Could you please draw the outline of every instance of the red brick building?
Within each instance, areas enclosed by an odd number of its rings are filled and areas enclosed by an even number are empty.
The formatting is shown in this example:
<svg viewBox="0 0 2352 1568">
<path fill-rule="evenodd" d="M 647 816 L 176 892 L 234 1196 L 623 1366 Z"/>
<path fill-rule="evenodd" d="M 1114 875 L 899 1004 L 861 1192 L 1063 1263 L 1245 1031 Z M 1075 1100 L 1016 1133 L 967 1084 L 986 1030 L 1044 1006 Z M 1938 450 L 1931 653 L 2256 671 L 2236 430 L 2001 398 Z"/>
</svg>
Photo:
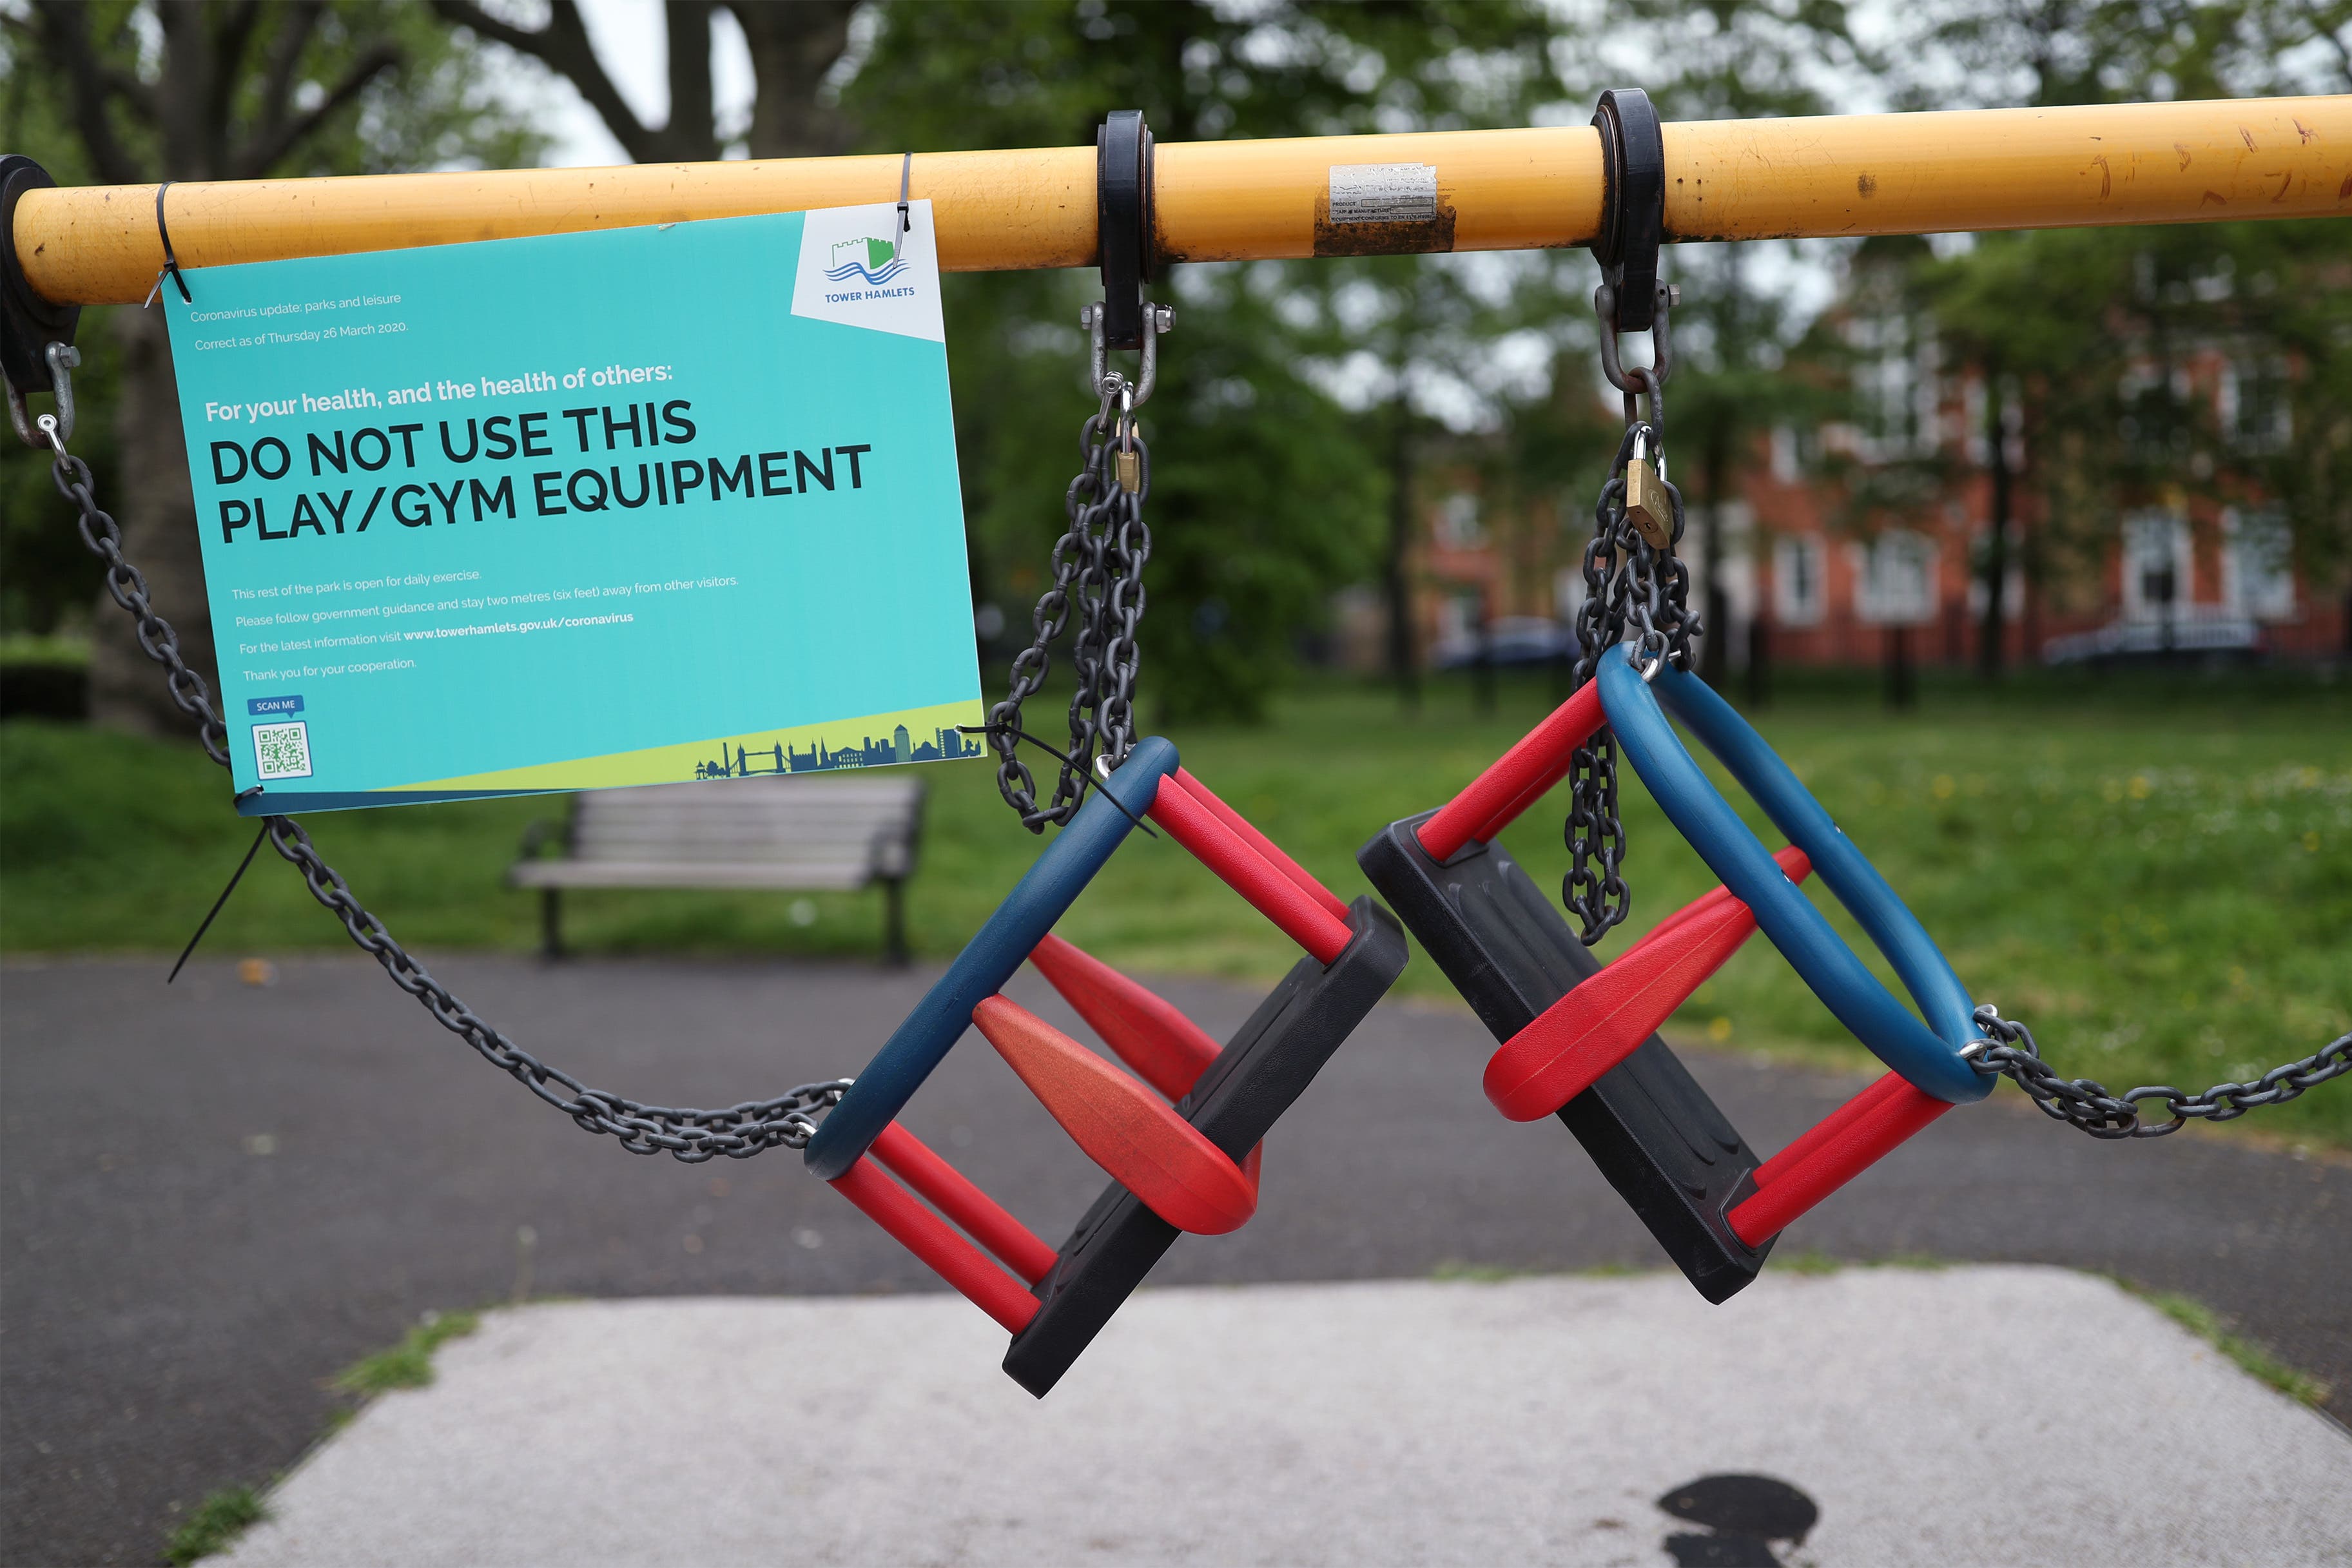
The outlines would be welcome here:
<svg viewBox="0 0 2352 1568">
<path fill-rule="evenodd" d="M 1982 632 L 1994 480 L 1981 380 L 1939 365 L 1936 342 L 1906 318 L 1848 312 L 1839 321 L 1852 363 L 1853 418 L 1806 430 L 1786 425 L 1759 436 L 1709 542 L 1707 508 L 1694 504 L 1684 553 L 1694 568 L 1693 604 L 1702 605 L 1711 568 L 1729 610 L 1727 650 L 1735 667 L 1745 662 L 1759 621 L 1775 664 L 1878 664 L 1898 635 L 1916 663 L 1972 664 Z M 2219 502 L 2179 486 L 2136 505 L 2118 498 L 2062 550 L 2040 548 L 2039 486 L 2013 484 L 2000 631 L 2006 663 L 2164 651 L 2314 662 L 2347 657 L 2347 583 L 2306 581 L 2288 562 L 2283 516 L 2258 498 Z M 1584 596 L 1577 563 L 1590 528 L 1590 498 L 1564 497 L 1506 506 L 1491 504 L 1468 461 L 1423 470 L 1414 570 L 1417 645 L 1427 663 L 1459 663 L 1474 651 L 1482 623 L 1528 647 L 1539 621 L 1566 622 Z M 2189 355 L 2174 373 L 2174 392 L 2206 410 L 2222 438 L 2251 450 L 2274 450 L 2293 437 L 2276 361 L 2246 362 L 2216 347 Z M 1367 590 L 1341 597 L 1338 647 L 1351 666 L 1379 667 L 1382 608 Z M 1897 472 L 1934 476 L 1900 492 L 1910 498 L 1856 521 L 1855 485 Z M 2004 455 L 2011 474 L 2025 475 L 2035 457 L 2012 426 Z"/>
</svg>

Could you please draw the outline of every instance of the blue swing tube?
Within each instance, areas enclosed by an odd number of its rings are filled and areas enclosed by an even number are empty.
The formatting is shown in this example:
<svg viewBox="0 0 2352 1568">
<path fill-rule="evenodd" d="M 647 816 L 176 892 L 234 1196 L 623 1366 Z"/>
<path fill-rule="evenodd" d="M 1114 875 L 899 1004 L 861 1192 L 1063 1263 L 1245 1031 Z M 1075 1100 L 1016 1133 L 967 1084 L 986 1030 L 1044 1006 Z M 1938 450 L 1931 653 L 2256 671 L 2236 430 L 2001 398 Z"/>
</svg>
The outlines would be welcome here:
<svg viewBox="0 0 2352 1568">
<path fill-rule="evenodd" d="M 1664 664 L 1645 682 L 1627 646 L 1603 656 L 1598 672 L 1602 706 L 1629 761 L 1672 822 L 1730 892 L 1753 912 L 1761 929 L 1835 1017 L 1887 1065 L 1917 1089 L 1953 1104 L 1974 1103 L 1990 1093 L 1994 1079 L 1979 1071 L 1962 1052 L 1983 1040 L 1967 989 L 1919 921 L 1760 736 L 1702 680 Z M 1791 842 L 1805 852 L 1818 874 L 1893 966 L 1920 1009 L 1916 1018 L 1869 972 L 1709 781 L 1667 721 L 1669 713 L 1699 737 Z"/>
<path fill-rule="evenodd" d="M 1155 736 L 1138 742 L 1126 760 L 1091 795 L 1017 883 L 997 911 L 884 1045 L 814 1135 L 803 1155 L 809 1170 L 824 1180 L 839 1177 L 866 1152 L 971 1026 L 974 1008 L 998 993 L 1124 841 L 1180 762 L 1175 747 Z"/>
</svg>

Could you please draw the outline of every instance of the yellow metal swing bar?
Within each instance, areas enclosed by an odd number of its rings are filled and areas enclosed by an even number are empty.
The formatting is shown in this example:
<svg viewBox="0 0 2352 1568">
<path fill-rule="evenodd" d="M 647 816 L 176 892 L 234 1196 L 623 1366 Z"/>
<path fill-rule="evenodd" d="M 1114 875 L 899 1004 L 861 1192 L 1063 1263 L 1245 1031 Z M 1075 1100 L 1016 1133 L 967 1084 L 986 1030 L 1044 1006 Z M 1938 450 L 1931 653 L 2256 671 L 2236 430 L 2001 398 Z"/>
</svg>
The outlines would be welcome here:
<svg viewBox="0 0 2352 1568">
<path fill-rule="evenodd" d="M 1850 235 L 2352 215 L 2352 96 L 2316 97 L 1674 123 L 1664 126 L 1666 237 L 1684 240 Z M 1600 135 L 1585 127 L 1158 145 L 1154 193 L 1159 256 L 1192 261 L 1583 246 L 1597 233 L 1604 198 Z M 168 219 L 177 258 L 188 267 L 897 200 L 902 158 L 885 156 L 173 184 Z M 1097 259 L 1094 148 L 916 154 L 910 194 L 933 201 L 942 267 L 956 272 L 1078 267 Z M 17 251 L 30 286 L 57 305 L 135 302 L 145 297 L 163 261 L 152 185 L 42 189 L 23 195 L 15 219 Z M 1423 222 L 1332 223 L 1329 198 L 1334 167 L 1419 164 L 1435 169 L 1437 215 Z"/>
</svg>

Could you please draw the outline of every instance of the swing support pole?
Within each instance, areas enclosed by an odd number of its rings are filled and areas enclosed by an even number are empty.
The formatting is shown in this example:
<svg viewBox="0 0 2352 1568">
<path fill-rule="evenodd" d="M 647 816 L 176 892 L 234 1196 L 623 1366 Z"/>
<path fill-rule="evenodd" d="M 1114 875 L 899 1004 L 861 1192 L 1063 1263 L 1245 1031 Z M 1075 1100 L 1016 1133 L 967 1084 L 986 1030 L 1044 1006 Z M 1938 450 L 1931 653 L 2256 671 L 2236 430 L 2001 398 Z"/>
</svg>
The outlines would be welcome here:
<svg viewBox="0 0 2352 1568">
<path fill-rule="evenodd" d="M 1853 235 L 2352 215 L 2352 95 L 1692 122 L 1664 125 L 1664 231 L 1673 241 Z M 1601 136 L 1591 125 L 1533 129 L 1159 144 L 1152 202 L 1157 257 L 1171 263 L 1588 246 L 1601 225 L 1606 194 Z M 170 187 L 168 224 L 179 261 L 188 267 L 897 201 L 907 161 L 896 153 L 867 157 L 181 183 Z M 1096 265 L 1095 148 L 920 153 L 911 159 L 909 194 L 933 202 L 941 267 L 973 272 Z M 26 283 L 54 306 L 131 303 L 144 298 L 163 263 L 153 185 L 28 189 L 16 205 L 14 237 Z"/>
</svg>

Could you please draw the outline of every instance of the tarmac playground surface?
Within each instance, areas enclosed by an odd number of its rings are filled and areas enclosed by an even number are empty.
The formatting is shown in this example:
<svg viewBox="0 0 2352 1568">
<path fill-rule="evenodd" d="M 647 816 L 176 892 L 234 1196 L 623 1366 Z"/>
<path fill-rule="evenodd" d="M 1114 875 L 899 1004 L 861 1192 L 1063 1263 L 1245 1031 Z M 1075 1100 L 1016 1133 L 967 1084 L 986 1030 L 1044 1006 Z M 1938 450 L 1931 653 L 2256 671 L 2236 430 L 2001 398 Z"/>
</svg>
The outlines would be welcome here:
<svg viewBox="0 0 2352 1568">
<path fill-rule="evenodd" d="M 1661 1264 L 1654 1244 L 1556 1124 L 1505 1124 L 1477 1092 L 1489 1040 L 1465 1012 L 1384 1003 L 1267 1143 L 1260 1215 L 1231 1238 L 1186 1238 L 1046 1401 L 1034 1401 L 997 1370 L 1003 1335 L 783 1154 L 691 1167 L 633 1157 L 573 1128 L 444 1033 L 362 958 L 286 961 L 269 988 L 239 985 L 232 962 L 198 963 L 167 991 L 153 960 L 13 964 L 0 973 L 6 1290 L 0 1297 L 0 1559 L 13 1564 L 142 1563 L 206 1493 L 290 1471 L 231 1563 L 551 1563 L 660 1554 L 850 1563 L 2310 1563 L 2352 1559 L 2352 1440 L 2092 1270 L 2197 1296 L 2347 1397 L 2352 1366 L 2352 1164 L 2208 1136 L 2104 1145 L 2033 1114 L 2011 1092 L 1939 1123 L 1790 1231 L 1759 1282 L 1713 1309 L 1675 1275 L 1571 1275 Z M 601 1088 L 667 1103 L 724 1103 L 856 1068 L 932 977 L 860 967 L 457 959 L 435 972 L 524 1045 Z M 1076 1218 L 1102 1180 L 990 1051 L 967 1045 L 910 1106 L 909 1124 L 1050 1240 Z M 1776 1149 L 1862 1081 L 1687 1051 L 1694 1071 L 1756 1147 Z M 383 1396 L 326 1444 L 333 1375 L 432 1312 L 517 1301 L 441 1349 L 432 1387 Z M 1182 981 L 1160 988 L 1217 1034 L 1240 1022 L 1253 992 Z M 1962 1264 L 1804 1271 L 1805 1255 Z M 1043 985 L 1024 976 L 1013 995 L 1078 1033 Z"/>
</svg>

